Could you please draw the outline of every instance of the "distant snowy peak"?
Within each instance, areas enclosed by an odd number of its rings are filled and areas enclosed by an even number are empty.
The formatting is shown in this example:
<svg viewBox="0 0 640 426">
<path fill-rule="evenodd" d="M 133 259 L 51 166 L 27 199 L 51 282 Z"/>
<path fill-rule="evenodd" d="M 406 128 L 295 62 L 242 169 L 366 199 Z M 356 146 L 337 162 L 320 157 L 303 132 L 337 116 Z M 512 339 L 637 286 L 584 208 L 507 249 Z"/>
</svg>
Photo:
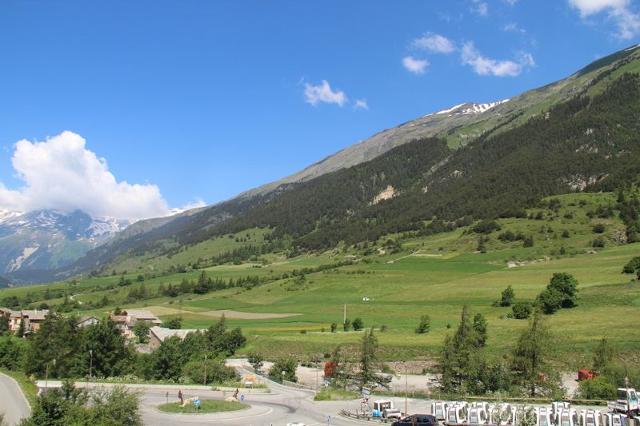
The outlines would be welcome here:
<svg viewBox="0 0 640 426">
<path fill-rule="evenodd" d="M 4 223 L 5 221 L 9 221 L 23 214 L 22 212 L 13 211 L 2 209 L 0 209 L 0 224 Z"/>
<path fill-rule="evenodd" d="M 463 115 L 478 114 L 483 113 L 501 104 L 508 102 L 511 99 L 505 99 L 499 101 L 488 103 L 464 103 L 456 105 L 450 108 L 439 111 L 425 116 L 426 117 L 437 115 L 445 115 L 450 116 Z"/>
</svg>

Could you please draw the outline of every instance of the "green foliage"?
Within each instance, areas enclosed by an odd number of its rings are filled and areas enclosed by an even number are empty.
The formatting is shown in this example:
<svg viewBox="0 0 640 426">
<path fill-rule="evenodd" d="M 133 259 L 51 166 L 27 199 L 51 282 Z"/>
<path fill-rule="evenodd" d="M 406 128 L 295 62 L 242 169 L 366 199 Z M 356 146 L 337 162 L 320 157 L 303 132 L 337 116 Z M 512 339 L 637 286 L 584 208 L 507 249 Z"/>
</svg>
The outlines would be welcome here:
<svg viewBox="0 0 640 426">
<path fill-rule="evenodd" d="M 84 426 L 103 425 L 107 426 L 126 425 L 135 426 L 142 425 L 142 420 L 139 413 L 139 403 L 138 396 L 122 387 L 116 387 L 106 391 L 99 391 L 89 396 L 86 392 L 76 389 L 72 382 L 64 381 L 61 389 L 51 389 L 38 397 L 30 418 L 23 421 L 21 426 L 60 426 L 73 425 Z"/>
<path fill-rule="evenodd" d="M 485 347 L 486 343 L 488 337 L 487 332 L 488 323 L 484 317 L 481 313 L 477 313 L 474 317 L 473 322 L 473 329 L 475 336 L 475 343 L 477 347 Z"/>
<path fill-rule="evenodd" d="M 133 327 L 133 331 L 134 335 L 138 338 L 138 343 L 147 343 L 149 340 L 149 334 L 150 326 L 147 322 L 143 321 L 137 321 Z"/>
<path fill-rule="evenodd" d="M 627 274 L 640 273 L 640 256 L 637 256 L 633 258 L 623 267 L 623 273 Z"/>
<path fill-rule="evenodd" d="M 511 306 L 514 301 L 515 297 L 515 293 L 511 285 L 509 285 L 501 294 L 501 298 L 499 302 L 499 306 L 506 307 Z"/>
<path fill-rule="evenodd" d="M 600 223 L 597 224 L 596 224 L 592 227 L 592 231 L 597 234 L 601 234 L 605 232 L 606 228 L 606 227 L 604 224 Z"/>
<path fill-rule="evenodd" d="M 499 231 L 502 227 L 494 220 L 483 220 L 479 222 L 479 223 L 472 227 L 472 231 L 479 234 L 489 234 L 495 231 Z"/>
<path fill-rule="evenodd" d="M 352 324 L 353 330 L 356 331 L 362 330 L 364 326 L 364 324 L 363 320 L 359 317 L 355 318 Z"/>
<path fill-rule="evenodd" d="M 593 370 L 601 374 L 607 371 L 611 365 L 614 357 L 614 350 L 609 343 L 607 339 L 604 336 L 600 341 L 594 352 L 593 365 Z"/>
<path fill-rule="evenodd" d="M 269 371 L 269 378 L 275 381 L 280 383 L 284 380 L 291 382 L 297 382 L 296 370 L 298 365 L 298 363 L 296 359 L 292 357 L 284 357 L 276 360 Z"/>
<path fill-rule="evenodd" d="M 431 321 L 430 316 L 425 314 L 420 317 L 420 321 L 418 325 L 415 330 L 416 335 L 417 334 L 424 334 L 429 332 L 431 327 Z"/>
<path fill-rule="evenodd" d="M 557 375 L 549 362 L 552 340 L 552 336 L 539 311 L 535 311 L 528 327 L 521 334 L 513 351 L 511 368 L 514 382 L 518 385 L 532 397 L 542 394 L 547 395 L 553 395 L 560 389 Z"/>
<path fill-rule="evenodd" d="M 182 317 L 178 316 L 169 319 L 163 322 L 163 326 L 170 329 L 181 329 L 182 327 L 182 321 L 183 321 Z"/>
<path fill-rule="evenodd" d="M 512 307 L 513 318 L 518 319 L 528 319 L 533 311 L 533 305 L 529 302 L 516 302 Z"/>
<path fill-rule="evenodd" d="M 258 373 L 260 372 L 264 363 L 264 357 L 260 354 L 254 351 L 253 351 L 249 353 L 247 357 L 250 364 L 254 370 Z"/>
<path fill-rule="evenodd" d="M 592 379 L 584 380 L 579 383 L 579 390 L 578 390 L 580 398 L 588 399 L 611 400 L 616 398 L 617 390 L 615 384 L 611 383 L 608 378 L 601 376 Z"/>
<path fill-rule="evenodd" d="M 383 369 L 382 364 L 378 359 L 377 353 L 378 349 L 378 341 L 374 333 L 372 328 L 365 331 L 362 339 L 359 363 L 359 370 L 355 375 L 357 387 L 360 389 L 371 386 L 377 387 L 378 386 L 388 388 L 391 378 L 379 373 Z"/>
<path fill-rule="evenodd" d="M 237 375 L 234 369 L 225 365 L 223 360 L 213 359 L 193 359 L 185 364 L 182 370 L 182 375 L 189 378 L 194 383 L 204 384 L 217 383 L 222 383 L 236 379 Z"/>
<path fill-rule="evenodd" d="M 577 291 L 578 282 L 571 274 L 565 273 L 554 273 L 546 289 L 540 293 L 537 299 L 537 303 L 545 314 L 552 314 L 562 308 L 572 308 L 577 306 Z"/>
<path fill-rule="evenodd" d="M 333 322 L 332 324 L 331 322 L 330 329 L 333 334 L 334 333 L 337 331 L 337 323 Z"/>
<path fill-rule="evenodd" d="M 347 332 L 348 331 L 351 329 L 351 320 L 347 318 L 343 323 L 343 331 Z"/>
</svg>

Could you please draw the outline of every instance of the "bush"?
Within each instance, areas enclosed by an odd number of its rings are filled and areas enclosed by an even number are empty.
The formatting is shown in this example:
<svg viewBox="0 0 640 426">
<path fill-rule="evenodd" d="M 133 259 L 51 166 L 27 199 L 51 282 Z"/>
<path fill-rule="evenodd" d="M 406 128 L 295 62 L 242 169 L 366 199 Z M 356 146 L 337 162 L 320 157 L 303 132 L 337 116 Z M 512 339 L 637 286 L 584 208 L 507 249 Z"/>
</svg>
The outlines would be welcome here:
<svg viewBox="0 0 640 426">
<path fill-rule="evenodd" d="M 228 381 L 238 379 L 234 369 L 225 365 L 223 361 L 214 359 L 189 361 L 183 368 L 183 376 L 187 377 L 194 383 L 204 384 L 217 383 L 223 383 Z"/>
<path fill-rule="evenodd" d="M 581 381 L 579 384 L 579 397 L 586 399 L 594 399 L 607 400 L 616 399 L 617 391 L 616 385 L 610 382 L 609 379 L 603 376 L 600 376 L 592 379 Z"/>
<path fill-rule="evenodd" d="M 430 323 L 431 321 L 429 315 L 422 315 L 420 319 L 420 321 L 415 331 L 416 334 L 424 334 L 429 332 L 430 330 Z"/>
<path fill-rule="evenodd" d="M 528 302 L 518 302 L 512 306 L 513 318 L 518 319 L 528 319 L 531 314 L 533 310 L 532 304 Z"/>
<path fill-rule="evenodd" d="M 592 242 L 592 247 L 595 248 L 604 248 L 606 243 L 604 239 L 600 237 L 595 239 Z"/>
<path fill-rule="evenodd" d="M 489 234 L 493 232 L 501 229 L 501 226 L 494 220 L 482 220 L 472 228 L 472 232 L 480 234 Z"/>
<path fill-rule="evenodd" d="M 264 359 L 262 355 L 256 352 L 252 352 L 248 354 L 248 361 L 256 372 L 259 373 L 263 365 L 264 361 Z"/>
<path fill-rule="evenodd" d="M 511 285 L 509 285 L 501 294 L 501 299 L 499 303 L 500 306 L 505 307 L 511 306 L 515 298 L 515 293 Z"/>
<path fill-rule="evenodd" d="M 285 357 L 277 360 L 273 365 L 269 371 L 269 378 L 277 382 L 282 383 L 283 378 L 287 381 L 293 382 L 297 382 L 296 370 L 298 364 L 296 360 L 292 357 Z"/>
<path fill-rule="evenodd" d="M 564 229 L 566 230 L 563 230 L 561 237 L 567 239 L 565 238 L 570 238 L 570 234 L 568 230 Z"/>
<path fill-rule="evenodd" d="M 571 308 L 577 306 L 577 288 L 578 282 L 571 274 L 565 273 L 554 273 L 548 286 L 549 289 L 557 290 L 562 296 L 561 307 L 564 308 Z"/>
<path fill-rule="evenodd" d="M 593 233 L 600 234 L 604 233 L 606 229 L 605 225 L 601 223 L 595 224 L 592 228 Z"/>
<path fill-rule="evenodd" d="M 534 245 L 534 240 L 532 235 L 525 237 L 523 241 L 523 247 L 527 248 L 535 246 Z"/>
<path fill-rule="evenodd" d="M 362 329 L 364 326 L 363 320 L 362 319 L 358 317 L 359 318 L 355 318 L 352 324 L 353 329 L 354 331 L 358 331 Z"/>
<path fill-rule="evenodd" d="M 537 301 L 540 307 L 545 314 L 553 314 L 562 307 L 562 303 L 563 297 L 561 293 L 556 290 L 547 288 L 539 294 Z"/>
<path fill-rule="evenodd" d="M 337 322 L 336 324 L 335 322 L 331 324 L 330 327 L 331 332 L 334 333 L 337 331 Z"/>
</svg>

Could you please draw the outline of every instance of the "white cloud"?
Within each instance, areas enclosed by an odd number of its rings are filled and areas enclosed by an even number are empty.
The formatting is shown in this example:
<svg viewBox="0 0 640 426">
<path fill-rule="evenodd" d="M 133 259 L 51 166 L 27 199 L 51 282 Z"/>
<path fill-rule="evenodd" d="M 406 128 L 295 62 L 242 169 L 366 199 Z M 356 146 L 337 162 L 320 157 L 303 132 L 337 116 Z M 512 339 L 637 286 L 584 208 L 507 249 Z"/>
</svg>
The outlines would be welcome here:
<svg viewBox="0 0 640 426">
<path fill-rule="evenodd" d="M 486 2 L 478 0 L 472 0 L 472 2 L 471 11 L 481 16 L 488 16 L 489 10 L 488 5 Z"/>
<path fill-rule="evenodd" d="M 429 51 L 435 53 L 442 53 L 446 54 L 451 53 L 455 50 L 455 45 L 452 41 L 442 35 L 429 33 L 412 41 L 412 46 L 415 48 Z"/>
<path fill-rule="evenodd" d="M 65 211 L 80 209 L 96 217 L 108 216 L 123 219 L 138 219 L 161 216 L 169 214 L 169 209 L 157 186 L 150 184 L 131 184 L 125 181 L 117 181 L 115 177 L 109 170 L 106 160 L 87 149 L 85 139 L 72 132 L 66 131 L 58 135 L 39 142 L 21 140 L 16 143 L 12 159 L 12 164 L 18 177 L 23 183 L 22 187 L 14 190 L 8 189 L 0 182 L 0 208 L 24 211 L 39 209 L 54 209 Z"/>
<path fill-rule="evenodd" d="M 574 8 L 578 10 L 582 18 L 586 18 L 590 16 L 599 14 L 606 11 L 609 19 L 617 26 L 617 37 L 627 40 L 634 37 L 640 33 L 640 14 L 634 12 L 630 7 L 630 0 L 568 0 L 570 5 Z"/>
<path fill-rule="evenodd" d="M 503 31 L 507 32 L 511 32 L 523 34 L 527 34 L 525 29 L 520 27 L 517 23 L 508 23 L 510 24 L 506 24 L 503 28 Z"/>
<path fill-rule="evenodd" d="M 402 59 L 402 63 L 405 68 L 409 71 L 415 74 L 423 74 L 428 66 L 429 66 L 429 62 L 425 59 L 418 59 L 411 56 L 407 56 Z"/>
<path fill-rule="evenodd" d="M 343 91 L 337 90 L 334 91 L 326 80 L 322 80 L 321 84 L 314 85 L 305 82 L 305 89 L 304 93 L 306 102 L 314 106 L 320 103 L 336 104 L 342 107 L 347 101 L 347 96 Z"/>
<path fill-rule="evenodd" d="M 536 65 L 532 54 L 521 52 L 519 61 L 505 60 L 495 60 L 482 55 L 475 47 L 473 42 L 465 42 L 462 48 L 461 58 L 463 63 L 471 66 L 476 73 L 484 76 L 488 75 L 492 76 L 503 77 L 509 76 L 511 77 L 519 75 L 526 67 L 530 67 Z"/>
<path fill-rule="evenodd" d="M 507 3 L 512 6 L 513 6 L 520 0 L 503 0 Z"/>
<path fill-rule="evenodd" d="M 355 102 L 354 107 L 355 109 L 359 109 L 368 110 L 369 108 L 367 101 L 364 99 L 357 99 Z"/>
</svg>

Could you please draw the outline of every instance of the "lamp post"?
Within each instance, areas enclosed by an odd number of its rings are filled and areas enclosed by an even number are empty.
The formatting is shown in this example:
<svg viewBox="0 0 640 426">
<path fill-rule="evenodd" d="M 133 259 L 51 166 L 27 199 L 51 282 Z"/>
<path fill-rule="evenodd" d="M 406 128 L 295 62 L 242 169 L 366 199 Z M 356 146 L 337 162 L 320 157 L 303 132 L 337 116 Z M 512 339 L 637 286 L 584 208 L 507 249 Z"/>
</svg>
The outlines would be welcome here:
<svg viewBox="0 0 640 426">
<path fill-rule="evenodd" d="M 91 349 L 89 349 L 90 358 L 89 375 L 89 379 L 92 379 L 92 362 L 93 350 Z"/>
<path fill-rule="evenodd" d="M 408 415 L 408 399 L 407 401 L 408 393 L 408 373 L 406 361 L 405 362 L 404 364 L 405 368 L 405 416 Z"/>
</svg>

